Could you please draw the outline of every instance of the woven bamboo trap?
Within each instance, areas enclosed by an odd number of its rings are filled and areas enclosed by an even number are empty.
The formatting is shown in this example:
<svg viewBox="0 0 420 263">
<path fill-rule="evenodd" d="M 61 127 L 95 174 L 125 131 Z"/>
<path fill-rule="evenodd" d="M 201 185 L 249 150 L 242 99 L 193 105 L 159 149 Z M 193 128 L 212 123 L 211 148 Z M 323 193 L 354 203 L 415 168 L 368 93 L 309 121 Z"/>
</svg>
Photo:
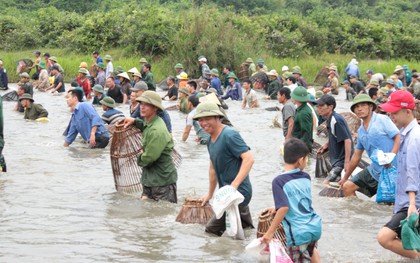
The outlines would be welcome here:
<svg viewBox="0 0 420 263">
<path fill-rule="evenodd" d="M 133 125 L 126 128 L 125 129 L 124 124 L 117 124 L 112 127 L 112 138 L 110 151 L 112 168 L 116 190 L 119 192 L 132 194 L 133 193 L 142 192 L 142 187 L 141 182 L 142 168 L 137 163 L 138 156 L 143 147 L 142 144 L 142 133 L 138 128 Z M 174 149 L 172 155 L 174 163 L 177 168 L 182 164 L 182 156 Z"/>
<path fill-rule="evenodd" d="M 214 213 L 212 208 L 208 202 L 205 206 L 201 206 L 202 201 L 197 198 L 186 198 L 182 207 L 177 216 L 175 221 L 185 224 L 206 224 L 213 217 Z"/>
<path fill-rule="evenodd" d="M 344 197 L 344 193 L 340 186 L 336 183 L 331 182 L 329 185 L 319 192 L 319 196 L 332 197 Z"/>
<path fill-rule="evenodd" d="M 267 231 L 271 225 L 272 222 L 274 218 L 274 214 L 271 214 L 269 210 L 265 209 L 261 214 L 259 217 L 259 219 L 257 231 L 257 238 L 259 238 L 263 236 Z M 280 223 L 278 227 L 276 232 L 274 234 L 274 238 L 280 240 L 284 247 L 286 247 L 286 237 L 284 229 L 283 223 Z"/>
</svg>

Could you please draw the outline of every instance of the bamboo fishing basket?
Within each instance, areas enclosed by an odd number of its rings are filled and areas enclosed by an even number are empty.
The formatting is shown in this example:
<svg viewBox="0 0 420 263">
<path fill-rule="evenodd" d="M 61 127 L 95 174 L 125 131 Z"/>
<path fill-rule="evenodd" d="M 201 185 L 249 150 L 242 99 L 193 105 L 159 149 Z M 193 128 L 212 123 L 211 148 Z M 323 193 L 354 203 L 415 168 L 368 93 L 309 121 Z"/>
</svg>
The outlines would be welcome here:
<svg viewBox="0 0 420 263">
<path fill-rule="evenodd" d="M 246 63 L 242 63 L 239 69 L 238 76 L 239 81 L 242 81 L 250 77 L 249 74 L 249 70 L 248 72 L 249 66 L 250 65 Z"/>
<path fill-rule="evenodd" d="M 140 129 L 132 125 L 126 128 L 125 129 L 124 124 L 109 125 L 108 127 L 111 135 L 111 149 L 110 147 L 111 162 L 114 178 L 115 187 L 118 192 L 126 193 L 130 194 L 140 192 L 142 191 L 141 179 L 142 169 L 137 163 L 138 156 L 143 147 L 142 142 L 142 137 L 143 135 Z M 182 157 L 174 148 L 171 155 L 176 168 L 179 168 L 182 163 Z"/>
<path fill-rule="evenodd" d="M 344 193 L 340 186 L 336 183 L 330 183 L 329 185 L 319 192 L 319 196 L 332 197 L 344 197 Z"/>
<path fill-rule="evenodd" d="M 202 201 L 197 198 L 186 198 L 183 205 L 176 218 L 176 222 L 179 222 L 183 224 L 206 224 L 213 217 L 214 213 L 212 208 L 208 202 L 205 206 L 201 206 Z"/>
<path fill-rule="evenodd" d="M 117 191 L 130 194 L 137 193 L 142 191 L 141 179 L 142 171 L 141 167 L 137 163 L 137 158 L 142 148 L 142 134 L 139 129 L 132 125 L 126 128 L 125 129 L 124 124 L 118 124 L 113 127 L 113 133 L 110 150 L 112 168 L 114 177 L 115 186 Z"/>
<path fill-rule="evenodd" d="M 257 238 L 259 238 L 263 236 L 268 230 L 274 218 L 274 214 L 271 214 L 269 210 L 267 209 L 266 209 L 260 214 L 259 219 L 257 231 Z M 280 240 L 284 247 L 286 247 L 286 237 L 284 229 L 283 223 L 280 223 L 274 235 L 274 238 Z"/>
</svg>

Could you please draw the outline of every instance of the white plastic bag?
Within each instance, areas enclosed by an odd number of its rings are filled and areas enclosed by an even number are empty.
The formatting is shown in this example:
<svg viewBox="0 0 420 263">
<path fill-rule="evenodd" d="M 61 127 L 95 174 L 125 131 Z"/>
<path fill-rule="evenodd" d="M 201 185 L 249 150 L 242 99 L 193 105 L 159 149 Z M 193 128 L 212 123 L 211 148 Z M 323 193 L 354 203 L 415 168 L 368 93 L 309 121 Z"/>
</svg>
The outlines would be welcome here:
<svg viewBox="0 0 420 263">
<path fill-rule="evenodd" d="M 282 244 L 281 241 L 280 241 L 276 239 L 272 239 L 269 244 L 270 256 L 270 263 L 293 263 Z"/>
<path fill-rule="evenodd" d="M 257 239 L 253 239 L 245 248 L 245 251 L 249 254 L 257 258 L 258 261 L 263 262 L 268 262 L 270 254 L 268 245 L 262 242 L 260 238 L 255 238 Z"/>
</svg>

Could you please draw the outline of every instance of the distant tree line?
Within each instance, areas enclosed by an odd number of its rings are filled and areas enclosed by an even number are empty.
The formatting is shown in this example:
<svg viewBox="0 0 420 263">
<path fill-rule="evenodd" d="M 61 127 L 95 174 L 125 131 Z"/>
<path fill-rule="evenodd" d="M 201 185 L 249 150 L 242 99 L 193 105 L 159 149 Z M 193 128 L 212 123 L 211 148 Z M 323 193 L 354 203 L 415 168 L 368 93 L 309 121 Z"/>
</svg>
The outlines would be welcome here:
<svg viewBox="0 0 420 263">
<path fill-rule="evenodd" d="M 210 1 L 196 0 L 125 1 L 121 0 L 74 0 L 70 1 L 54 0 L 0 0 L 1 11 L 0 32 L 0 50 L 16 50 L 40 47 L 63 48 L 84 52 L 114 48 L 126 49 L 127 54 L 139 53 L 151 56 L 166 56 L 170 55 L 183 60 L 190 57 L 196 59 L 197 54 L 206 54 L 210 61 L 217 60 L 221 67 L 227 62 L 239 64 L 243 58 L 243 54 L 260 54 L 266 51 L 277 57 L 297 57 L 305 55 L 321 55 L 326 53 L 354 54 L 359 56 L 388 59 L 393 58 L 420 59 L 420 34 L 418 28 L 420 20 L 420 5 L 419 1 L 393 0 L 257 0 Z"/>
</svg>

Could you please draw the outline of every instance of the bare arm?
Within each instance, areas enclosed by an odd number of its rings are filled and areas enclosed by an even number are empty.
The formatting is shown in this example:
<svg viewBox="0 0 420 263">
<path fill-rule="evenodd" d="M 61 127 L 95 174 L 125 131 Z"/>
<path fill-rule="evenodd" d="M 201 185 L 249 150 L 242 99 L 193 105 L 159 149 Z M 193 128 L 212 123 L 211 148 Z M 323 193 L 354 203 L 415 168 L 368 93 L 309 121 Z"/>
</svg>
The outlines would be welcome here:
<svg viewBox="0 0 420 263">
<path fill-rule="evenodd" d="M 409 198 L 409 207 L 407 212 L 407 216 L 410 216 L 411 214 L 412 213 L 417 212 L 416 204 L 415 200 L 416 194 L 415 192 L 408 192 Z"/>
<path fill-rule="evenodd" d="M 293 130 L 294 124 L 294 120 L 291 116 L 288 120 L 288 132 L 285 139 L 290 139 L 291 137 L 292 132 Z"/>
<path fill-rule="evenodd" d="M 262 238 L 262 242 L 266 243 L 267 244 L 270 242 L 274 235 L 278 227 L 283 220 L 289 209 L 288 207 L 282 207 L 277 210 L 274 218 L 269 228 Z"/>
<path fill-rule="evenodd" d="M 192 127 L 193 126 L 186 126 L 184 130 L 184 132 L 182 136 L 182 140 L 185 141 L 187 140 Z"/>
<path fill-rule="evenodd" d="M 257 106 L 258 102 L 258 100 L 256 99 L 252 102 L 251 107 L 251 108 L 255 108 Z"/>
<path fill-rule="evenodd" d="M 127 100 L 127 94 L 123 93 L 123 104 L 126 104 Z"/>
<path fill-rule="evenodd" d="M 394 138 L 394 145 L 391 151 L 393 153 L 397 154 L 399 149 L 400 143 L 400 134 L 398 133 Z"/>
<path fill-rule="evenodd" d="M 345 175 L 344 178 L 339 181 L 339 184 L 342 185 L 347 181 L 351 174 L 357 166 L 362 158 L 363 150 L 356 149 L 350 161 L 349 167 L 348 170 L 345 171 Z"/>
<path fill-rule="evenodd" d="M 62 82 L 59 82 L 56 88 L 52 90 L 52 93 L 55 93 L 59 88 L 60 90 L 61 85 L 62 87 Z M 52 85 L 51 88 L 53 87 Z"/>
<path fill-rule="evenodd" d="M 95 136 L 98 126 L 93 126 L 92 128 L 90 137 L 89 142 L 90 146 L 95 146 L 96 142 L 96 140 Z"/>
<path fill-rule="evenodd" d="M 241 154 L 240 156 L 242 160 L 242 163 L 239 171 L 236 177 L 231 184 L 235 189 L 238 189 L 239 186 L 248 175 L 251 169 L 254 162 L 254 159 L 250 150 L 249 150 L 246 152 Z"/>
<path fill-rule="evenodd" d="M 207 194 L 201 198 L 202 202 L 202 206 L 204 206 L 212 197 L 216 188 L 217 184 L 217 176 L 211 161 L 210 160 L 209 175 L 209 190 Z"/>
<path fill-rule="evenodd" d="M 351 146 L 352 142 L 351 139 L 348 139 L 344 140 L 344 147 L 345 153 L 344 166 L 345 172 L 348 168 L 350 163 L 351 153 Z"/>
</svg>

